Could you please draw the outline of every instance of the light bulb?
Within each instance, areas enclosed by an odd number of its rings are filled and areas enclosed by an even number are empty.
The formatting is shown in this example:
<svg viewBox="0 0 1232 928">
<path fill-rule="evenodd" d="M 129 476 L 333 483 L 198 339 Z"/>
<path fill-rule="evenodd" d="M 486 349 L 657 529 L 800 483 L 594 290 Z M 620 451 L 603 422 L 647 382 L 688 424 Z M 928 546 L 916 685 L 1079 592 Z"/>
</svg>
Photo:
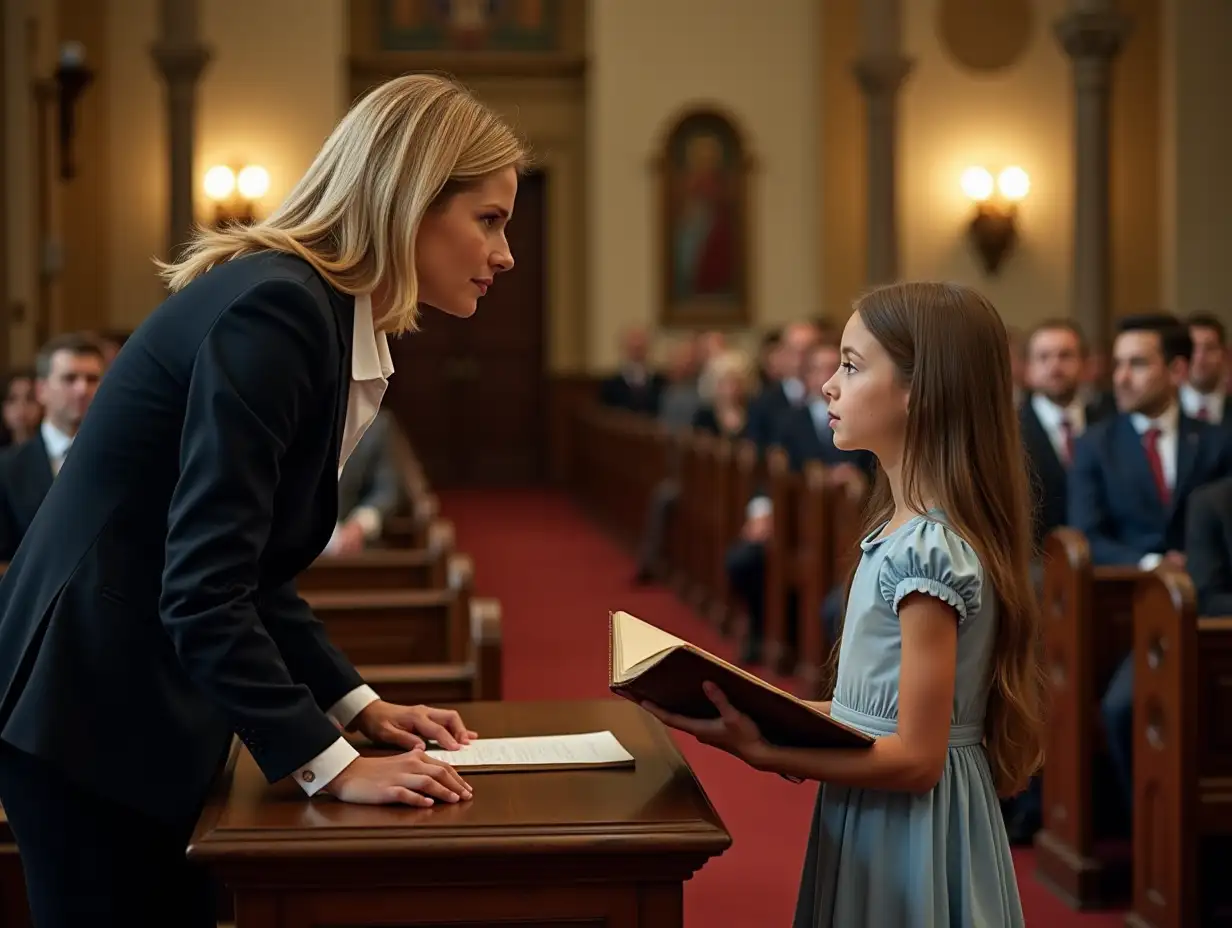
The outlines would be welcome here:
<svg viewBox="0 0 1232 928">
<path fill-rule="evenodd" d="M 228 167 L 224 165 L 216 165 L 207 171 L 204 178 L 204 189 L 207 197 L 215 201 L 221 201 L 230 197 L 236 186 L 236 178 L 234 172 Z"/>
<path fill-rule="evenodd" d="M 1020 167 L 1012 166 L 1004 169 L 998 177 L 998 187 L 1002 196 L 1011 201 L 1017 201 L 1023 199 L 1030 190 L 1030 180 L 1028 174 Z"/>
<path fill-rule="evenodd" d="M 270 179 L 266 169 L 257 165 L 250 165 L 243 168 L 239 173 L 237 180 L 239 193 L 247 200 L 256 200 L 265 195 L 269 188 Z"/>
<path fill-rule="evenodd" d="M 982 167 L 973 166 L 965 170 L 961 177 L 960 183 L 963 191 L 967 197 L 976 202 L 984 202 L 992 195 L 994 184 L 993 178 L 989 171 Z"/>
</svg>

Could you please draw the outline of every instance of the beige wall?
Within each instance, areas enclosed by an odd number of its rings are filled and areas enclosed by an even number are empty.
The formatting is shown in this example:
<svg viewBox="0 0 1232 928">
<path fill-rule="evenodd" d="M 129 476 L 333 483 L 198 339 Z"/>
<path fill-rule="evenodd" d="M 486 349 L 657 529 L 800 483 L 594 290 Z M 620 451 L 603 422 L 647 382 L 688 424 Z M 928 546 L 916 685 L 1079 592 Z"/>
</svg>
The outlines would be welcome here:
<svg viewBox="0 0 1232 928">
<path fill-rule="evenodd" d="M 936 37 L 937 0 L 914 0 L 904 4 L 904 46 L 916 65 L 903 88 L 900 106 L 900 186 L 901 274 L 908 278 L 942 278 L 975 285 L 989 296 L 1007 320 L 1020 325 L 1067 311 L 1072 198 L 1071 139 L 1071 95 L 1068 65 L 1048 26 L 1065 6 L 1064 0 L 1038 0 L 1031 43 L 1015 66 L 989 75 L 972 74 L 952 59 Z M 958 185 L 964 168 L 983 164 L 995 174 L 1004 166 L 1019 165 L 1029 173 L 1033 187 L 1019 210 L 1020 243 L 995 277 L 986 277 L 964 233 L 973 209 Z"/>
<path fill-rule="evenodd" d="M 1218 313 L 1232 326 L 1232 189 L 1226 180 L 1232 160 L 1232 120 L 1228 108 L 1228 93 L 1232 86 L 1232 7 L 1226 0 L 1165 0 L 1163 7 L 1164 58 L 1167 72 L 1162 103 L 1164 147 L 1162 190 L 1164 291 L 1167 302 L 1182 312 L 1205 311 Z"/>
<path fill-rule="evenodd" d="M 343 69 L 346 44 L 344 5 L 338 0 L 297 0 L 292 17 L 284 0 L 211 0 L 202 4 L 202 36 L 214 54 L 200 82 L 195 180 L 199 219 L 210 215 L 200 189 L 204 172 L 215 163 L 261 163 L 270 172 L 271 186 L 262 208 L 279 203 L 309 163 L 345 106 Z M 116 180 L 112 188 L 109 246 L 114 270 L 110 284 L 110 314 L 115 325 L 136 325 L 164 296 L 149 257 L 164 254 L 167 201 L 162 83 L 148 53 L 157 31 L 155 0 L 111 0 L 110 55 L 116 75 L 110 86 L 112 117 L 110 144 Z"/>
<path fill-rule="evenodd" d="M 588 359 L 591 367 L 606 368 L 617 362 L 617 338 L 622 328 L 633 323 L 656 324 L 659 298 L 659 189 L 652 163 L 673 118 L 686 106 L 712 102 L 733 113 L 743 129 L 757 167 L 750 188 L 752 232 L 752 319 L 761 327 L 820 311 L 818 272 L 820 218 L 817 209 L 819 5 L 815 0 L 777 0 L 753 4 L 745 0 L 620 0 L 591 3 L 589 90 L 589 296 Z"/>
</svg>

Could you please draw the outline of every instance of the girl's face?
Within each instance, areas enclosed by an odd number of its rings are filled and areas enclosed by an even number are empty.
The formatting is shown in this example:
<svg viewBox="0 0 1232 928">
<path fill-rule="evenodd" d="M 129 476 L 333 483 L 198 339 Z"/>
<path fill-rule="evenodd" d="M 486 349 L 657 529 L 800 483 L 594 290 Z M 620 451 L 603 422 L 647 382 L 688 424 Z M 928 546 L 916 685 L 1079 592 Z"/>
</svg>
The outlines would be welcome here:
<svg viewBox="0 0 1232 928">
<path fill-rule="evenodd" d="M 885 465 L 898 462 L 901 458 L 906 428 L 910 391 L 903 382 L 893 361 L 864 325 L 859 313 L 853 313 L 845 326 L 842 338 L 839 370 L 824 384 L 823 392 L 828 402 L 835 447 L 845 451 L 865 450 L 871 452 Z"/>
</svg>

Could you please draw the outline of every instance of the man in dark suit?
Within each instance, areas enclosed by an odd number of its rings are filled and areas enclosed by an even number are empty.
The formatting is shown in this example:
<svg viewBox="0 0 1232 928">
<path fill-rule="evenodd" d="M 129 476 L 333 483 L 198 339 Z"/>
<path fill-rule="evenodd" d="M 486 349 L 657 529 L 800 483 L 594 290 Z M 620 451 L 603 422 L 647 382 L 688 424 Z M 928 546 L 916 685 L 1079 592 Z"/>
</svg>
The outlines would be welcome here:
<svg viewBox="0 0 1232 928">
<path fill-rule="evenodd" d="M 1078 393 L 1088 348 L 1080 330 L 1071 320 L 1055 319 L 1038 324 L 1026 338 L 1026 381 L 1030 388 L 1019 408 L 1021 433 L 1031 466 L 1036 502 L 1035 542 L 1038 549 L 1046 533 L 1067 523 L 1068 473 L 1076 443 L 1089 426 L 1114 413 L 1116 409 L 1106 402 L 1084 403 Z"/>
<path fill-rule="evenodd" d="M 835 447 L 829 421 L 828 408 L 822 389 L 839 367 L 839 352 L 836 346 L 814 344 L 805 354 L 803 381 L 807 393 L 806 402 L 783 412 L 777 420 L 775 437 L 770 444 L 781 446 L 787 453 L 793 470 L 802 470 L 806 462 L 813 460 L 829 465 L 831 478 L 837 482 L 867 482 L 874 466 L 874 457 L 864 452 L 846 452 Z M 749 618 L 749 627 L 741 660 L 748 664 L 761 661 L 762 637 L 764 626 L 765 546 L 773 531 L 773 515 L 770 498 L 760 491 L 749 503 L 741 536 L 727 551 L 726 568 L 731 587 L 745 603 Z"/>
<path fill-rule="evenodd" d="M 1199 613 L 1206 616 L 1232 616 L 1232 476 L 1208 484 L 1195 490 L 1190 497 L 1186 522 L 1186 557 L 1189 574 L 1196 589 Z"/>
<path fill-rule="evenodd" d="M 1226 330 L 1221 320 L 1210 314 L 1193 314 L 1186 320 L 1194 347 L 1188 375 L 1180 390 L 1180 400 L 1182 411 L 1191 418 L 1232 428 L 1232 417 L 1226 416 L 1226 399 L 1225 380 L 1227 375 Z"/>
<path fill-rule="evenodd" d="M 1024 382 L 1029 388 L 1018 407 L 1022 439 L 1029 459 L 1035 499 L 1035 543 L 1038 550 L 1047 533 L 1066 523 L 1068 476 L 1075 443 L 1089 425 L 1114 412 L 1105 404 L 1085 404 L 1080 397 L 1079 389 L 1087 354 L 1086 343 L 1078 327 L 1070 320 L 1054 319 L 1039 323 L 1026 337 Z M 1042 823 L 1042 801 L 1039 777 L 1035 777 L 1025 792 L 1005 803 L 1006 827 L 1012 844 L 1028 844 Z M 1036 577 L 1042 576 L 1042 565 L 1035 564 Z"/>
<path fill-rule="evenodd" d="M 35 392 L 45 414 L 38 431 L 26 441 L 6 451 L 0 459 L 0 560 L 7 561 L 12 558 L 59 471 L 93 399 L 104 370 L 104 359 L 101 347 L 86 335 L 71 333 L 56 337 L 47 343 L 38 354 L 35 367 Z"/>
<path fill-rule="evenodd" d="M 357 553 L 379 538 L 385 521 L 397 512 L 404 502 L 403 490 L 392 443 L 394 424 L 392 413 L 383 410 L 378 413 L 348 459 L 339 479 L 338 521 L 325 554 L 346 554 Z"/>
<path fill-rule="evenodd" d="M 664 376 L 648 367 L 649 337 L 643 328 L 632 328 L 625 333 L 623 345 L 623 359 L 620 370 L 608 377 L 600 384 L 599 397 L 601 405 L 654 416 L 658 415 L 666 382 Z"/>
<path fill-rule="evenodd" d="M 1224 430 L 1181 414 L 1177 393 L 1187 374 L 1192 345 L 1187 327 L 1173 316 L 1156 314 L 1122 318 L 1113 349 L 1113 380 L 1118 414 L 1092 426 L 1076 446 L 1069 488 L 1069 523 L 1086 535 L 1095 565 L 1135 565 L 1147 571 L 1163 564 L 1185 567 L 1185 517 L 1189 494 L 1202 485 L 1232 473 L 1232 441 Z M 1113 761 L 1124 790 L 1127 811 L 1132 804 L 1131 777 L 1133 654 L 1126 657 L 1112 678 L 1101 705 Z"/>
<path fill-rule="evenodd" d="M 817 330 L 811 323 L 799 322 L 786 326 L 776 353 L 777 363 L 780 379 L 765 385 L 749 404 L 746 435 L 762 453 L 779 438 L 779 419 L 786 411 L 803 407 L 807 398 L 807 389 L 804 382 L 804 367 L 807 355 L 818 340 Z"/>
</svg>

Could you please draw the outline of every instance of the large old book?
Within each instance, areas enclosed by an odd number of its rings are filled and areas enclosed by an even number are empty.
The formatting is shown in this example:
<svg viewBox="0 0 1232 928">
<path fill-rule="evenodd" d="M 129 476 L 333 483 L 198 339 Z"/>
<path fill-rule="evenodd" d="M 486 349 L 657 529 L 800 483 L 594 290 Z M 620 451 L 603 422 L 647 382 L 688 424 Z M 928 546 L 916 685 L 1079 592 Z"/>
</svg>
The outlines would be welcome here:
<svg viewBox="0 0 1232 928">
<path fill-rule="evenodd" d="M 610 615 L 610 688 L 614 693 L 638 703 L 649 702 L 678 715 L 700 719 L 718 718 L 718 712 L 701 687 L 706 680 L 718 686 L 734 707 L 754 720 L 767 742 L 786 747 L 833 748 L 857 748 L 872 745 L 874 738 L 833 718 L 817 708 L 696 646 L 622 611 Z"/>
</svg>

